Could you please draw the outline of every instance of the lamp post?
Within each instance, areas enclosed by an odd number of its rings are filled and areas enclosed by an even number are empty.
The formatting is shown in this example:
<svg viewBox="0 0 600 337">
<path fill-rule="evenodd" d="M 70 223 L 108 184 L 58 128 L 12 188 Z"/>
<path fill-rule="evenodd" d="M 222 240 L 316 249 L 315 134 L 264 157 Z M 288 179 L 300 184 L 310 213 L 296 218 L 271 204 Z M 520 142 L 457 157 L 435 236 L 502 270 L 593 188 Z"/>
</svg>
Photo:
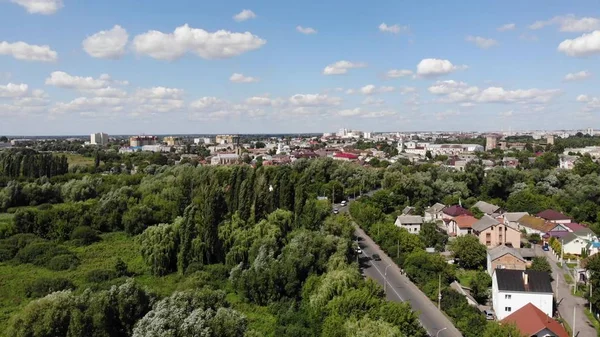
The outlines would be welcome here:
<svg viewBox="0 0 600 337">
<path fill-rule="evenodd" d="M 386 293 L 387 283 L 387 270 L 391 265 L 392 264 L 388 264 L 385 269 L 384 272 L 384 293 Z"/>
<path fill-rule="evenodd" d="M 437 331 L 436 336 L 437 337 L 439 337 L 440 332 L 445 331 L 443 330 L 447 330 L 447 327 L 445 327 Z"/>
</svg>

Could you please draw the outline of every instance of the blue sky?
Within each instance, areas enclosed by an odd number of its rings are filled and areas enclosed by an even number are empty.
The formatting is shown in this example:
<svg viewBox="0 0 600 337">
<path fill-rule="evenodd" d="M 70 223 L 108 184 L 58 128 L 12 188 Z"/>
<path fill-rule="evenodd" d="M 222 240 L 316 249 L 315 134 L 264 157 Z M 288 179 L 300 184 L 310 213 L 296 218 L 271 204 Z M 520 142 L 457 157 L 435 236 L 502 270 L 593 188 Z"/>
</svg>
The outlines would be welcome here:
<svg viewBox="0 0 600 337">
<path fill-rule="evenodd" d="M 344 127 L 368 131 L 570 129 L 596 127 L 600 110 L 600 8 L 595 1 L 380 1 L 375 5 L 361 1 L 228 1 L 210 2 L 187 0 L 145 1 L 143 8 L 138 1 L 0 0 L 0 134 L 28 135 L 83 134 L 102 131 L 113 134 L 325 132 Z"/>
</svg>

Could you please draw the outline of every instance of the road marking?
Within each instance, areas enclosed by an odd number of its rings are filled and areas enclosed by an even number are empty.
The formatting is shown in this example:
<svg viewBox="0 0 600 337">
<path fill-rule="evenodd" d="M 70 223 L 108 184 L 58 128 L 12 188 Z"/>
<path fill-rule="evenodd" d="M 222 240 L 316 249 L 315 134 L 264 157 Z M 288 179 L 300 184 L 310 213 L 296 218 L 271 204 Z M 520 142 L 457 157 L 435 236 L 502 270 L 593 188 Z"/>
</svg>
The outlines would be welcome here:
<svg viewBox="0 0 600 337">
<path fill-rule="evenodd" d="M 401 301 L 405 302 L 405 301 L 389 282 L 384 274 L 382 273 L 381 272 L 373 262 L 371 262 L 371 266 L 375 267 L 375 268 L 384 279 L 384 282 L 388 284 L 392 290 L 398 297 Z M 362 253 L 365 257 L 369 258 L 368 257 L 363 251 Z"/>
</svg>

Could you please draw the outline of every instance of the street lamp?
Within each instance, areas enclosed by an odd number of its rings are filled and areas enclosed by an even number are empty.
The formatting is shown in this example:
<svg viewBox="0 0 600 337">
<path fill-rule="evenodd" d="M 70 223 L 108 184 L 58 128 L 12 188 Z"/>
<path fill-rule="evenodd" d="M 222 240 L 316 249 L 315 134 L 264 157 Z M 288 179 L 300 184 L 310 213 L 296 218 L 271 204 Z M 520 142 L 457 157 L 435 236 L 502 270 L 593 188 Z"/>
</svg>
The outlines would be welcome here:
<svg viewBox="0 0 600 337">
<path fill-rule="evenodd" d="M 437 331 L 436 336 L 437 337 L 439 337 L 440 332 L 445 331 L 443 330 L 447 330 L 447 327 L 445 327 Z"/>
<path fill-rule="evenodd" d="M 392 264 L 388 264 L 385 269 L 384 272 L 384 293 L 386 292 L 387 282 L 387 270 L 391 265 Z"/>
</svg>

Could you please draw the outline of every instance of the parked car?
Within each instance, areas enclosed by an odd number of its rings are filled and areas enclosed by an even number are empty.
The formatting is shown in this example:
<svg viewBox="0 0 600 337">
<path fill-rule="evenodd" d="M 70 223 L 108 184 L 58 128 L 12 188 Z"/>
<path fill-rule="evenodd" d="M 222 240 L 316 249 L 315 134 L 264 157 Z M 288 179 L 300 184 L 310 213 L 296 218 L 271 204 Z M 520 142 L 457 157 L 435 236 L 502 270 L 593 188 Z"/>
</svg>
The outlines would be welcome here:
<svg viewBox="0 0 600 337">
<path fill-rule="evenodd" d="M 484 310 L 484 314 L 487 320 L 494 320 L 495 318 L 495 316 L 493 310 L 489 309 L 491 310 Z"/>
<path fill-rule="evenodd" d="M 547 243 L 542 246 L 543 251 L 549 251 L 549 247 Z"/>
<path fill-rule="evenodd" d="M 362 251 L 360 247 L 357 247 L 356 249 L 356 253 L 360 255 L 361 253 L 362 255 Z"/>
<path fill-rule="evenodd" d="M 335 214 L 338 214 L 339 212 L 339 211 L 337 208 L 333 210 L 334 215 Z"/>
<path fill-rule="evenodd" d="M 373 254 L 372 257 L 373 260 L 376 261 L 381 261 L 381 259 L 379 255 L 377 254 Z"/>
<path fill-rule="evenodd" d="M 343 207 L 347 205 L 347 201 L 345 200 L 343 201 L 339 204 Z"/>
</svg>

